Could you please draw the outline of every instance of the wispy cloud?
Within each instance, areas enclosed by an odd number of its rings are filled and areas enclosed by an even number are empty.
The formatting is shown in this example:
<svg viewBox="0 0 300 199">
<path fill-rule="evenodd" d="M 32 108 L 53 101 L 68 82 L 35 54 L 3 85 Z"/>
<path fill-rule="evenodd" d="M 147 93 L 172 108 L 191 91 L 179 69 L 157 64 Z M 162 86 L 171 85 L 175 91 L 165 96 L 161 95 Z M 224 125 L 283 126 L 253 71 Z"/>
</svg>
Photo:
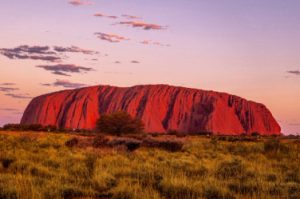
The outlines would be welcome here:
<svg viewBox="0 0 300 199">
<path fill-rule="evenodd" d="M 21 94 L 7 93 L 8 94 L 4 94 L 7 96 L 18 99 L 31 99 L 32 97 L 27 94 Z"/>
<path fill-rule="evenodd" d="M 0 54 L 10 59 L 25 59 L 40 60 L 52 62 L 56 62 L 61 61 L 61 58 L 54 52 L 50 50 L 50 47 L 46 46 L 34 46 L 22 45 L 15 48 L 1 48 L 0 50 Z"/>
<path fill-rule="evenodd" d="M 9 112 L 11 114 L 18 115 L 22 115 L 23 113 L 23 112 L 17 109 L 13 108 L 0 108 L 0 111 L 7 112 Z"/>
<path fill-rule="evenodd" d="M 0 92 L 10 92 L 14 91 L 19 90 L 19 88 L 5 87 L 0 87 Z"/>
<path fill-rule="evenodd" d="M 1 112 L 2 111 L 14 112 L 19 111 L 18 109 L 10 108 L 0 108 Z"/>
<path fill-rule="evenodd" d="M 95 13 L 94 16 L 97 17 L 101 17 L 105 18 L 116 19 L 120 18 L 119 16 L 113 15 L 108 15 L 103 13 L 97 12 L 99 13 Z M 141 19 L 141 17 L 135 16 L 133 15 L 123 14 L 120 16 L 122 17 L 129 20 Z"/>
<path fill-rule="evenodd" d="M 133 75 L 133 73 L 131 72 L 124 72 L 110 71 L 106 71 L 103 73 L 111 75 Z"/>
<path fill-rule="evenodd" d="M 13 86 L 17 84 L 14 83 L 0 83 L 1 86 Z"/>
<path fill-rule="evenodd" d="M 124 18 L 132 20 L 133 19 L 141 19 L 141 17 L 135 16 L 134 15 L 122 14 L 122 18 L 123 16 Z"/>
<path fill-rule="evenodd" d="M 78 88 L 87 86 L 86 84 L 71 82 L 67 80 L 56 80 L 55 82 L 50 84 L 50 83 L 41 84 L 44 86 L 52 86 L 57 87 L 72 88 Z"/>
<path fill-rule="evenodd" d="M 119 35 L 113 34 L 108 34 L 100 32 L 95 32 L 97 33 L 94 33 L 99 39 L 107 41 L 113 43 L 117 43 L 125 40 L 129 40 L 130 39 Z"/>
<path fill-rule="evenodd" d="M 69 0 L 69 4 L 76 6 L 88 5 L 92 5 L 93 3 L 91 1 L 85 0 Z"/>
<path fill-rule="evenodd" d="M 140 42 L 141 44 L 148 45 L 153 45 L 166 47 L 170 47 L 170 44 L 164 44 L 160 42 L 157 42 L 149 40 L 144 40 Z"/>
<path fill-rule="evenodd" d="M 293 126 L 300 126 L 300 123 L 291 123 L 288 125 Z"/>
<path fill-rule="evenodd" d="M 102 17 L 112 19 L 118 19 L 118 16 L 111 15 L 107 15 L 102 13 L 95 13 L 94 16 L 97 17 Z"/>
<path fill-rule="evenodd" d="M 79 73 L 91 71 L 93 70 L 92 68 L 80 66 L 72 64 L 59 64 L 55 65 L 39 65 L 35 67 L 42 68 L 45 70 L 50 71 L 54 74 L 56 75 L 71 76 L 67 73 Z"/>
<path fill-rule="evenodd" d="M 66 47 L 58 46 L 54 46 L 54 51 L 62 53 L 69 53 L 67 52 L 74 53 L 81 53 L 89 55 L 99 54 L 99 52 L 97 51 L 90 50 L 86 49 L 82 49 L 82 48 L 76 46 Z"/>
<path fill-rule="evenodd" d="M 295 75 L 300 75 L 300 70 L 289 70 L 291 71 L 287 71 L 287 73 Z"/>
<path fill-rule="evenodd" d="M 61 62 L 64 57 L 65 59 L 65 53 L 81 53 L 87 55 L 92 55 L 99 54 L 99 52 L 97 51 L 90 50 L 81 48 L 76 46 L 65 47 L 61 46 L 54 46 L 53 48 L 49 46 L 36 46 L 23 45 L 13 48 L 0 48 L 0 54 L 10 59 L 24 59 L 39 60 L 51 62 Z"/>
<path fill-rule="evenodd" d="M 134 21 L 122 21 L 124 22 L 120 22 L 117 24 L 132 26 L 130 27 L 137 28 L 141 28 L 145 30 L 160 30 L 167 29 L 167 26 L 163 26 L 156 24 L 142 22 Z"/>
</svg>

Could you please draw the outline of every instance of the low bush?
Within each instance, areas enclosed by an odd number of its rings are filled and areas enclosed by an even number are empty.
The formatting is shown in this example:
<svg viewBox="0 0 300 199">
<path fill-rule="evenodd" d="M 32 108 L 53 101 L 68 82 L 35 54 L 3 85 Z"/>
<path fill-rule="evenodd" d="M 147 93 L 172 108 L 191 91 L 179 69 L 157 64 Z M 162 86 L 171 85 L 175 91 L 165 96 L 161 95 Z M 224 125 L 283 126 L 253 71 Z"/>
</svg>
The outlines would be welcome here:
<svg viewBox="0 0 300 199">
<path fill-rule="evenodd" d="M 65 185 L 61 187 L 61 191 L 60 192 L 62 193 L 62 197 L 66 199 L 79 198 L 81 198 L 85 195 L 85 191 L 79 188 L 75 187 L 71 185 Z"/>
<path fill-rule="evenodd" d="M 277 178 L 278 177 L 274 174 L 270 174 L 266 175 L 266 181 L 271 182 L 276 182 Z"/>
<path fill-rule="evenodd" d="M 125 143 L 125 144 L 127 148 L 128 151 L 132 152 L 136 150 L 141 146 L 141 142 L 139 141 L 133 140 L 131 140 Z"/>
<path fill-rule="evenodd" d="M 139 140 L 131 138 L 116 138 L 114 139 L 113 139 L 108 142 L 108 146 L 115 147 L 121 146 L 125 146 L 127 150 L 132 152 L 133 151 L 134 151 L 140 147 L 142 142 Z"/>
<path fill-rule="evenodd" d="M 300 197 L 300 189 L 299 185 L 292 184 L 288 186 L 288 194 L 290 199 L 299 199 Z"/>
<path fill-rule="evenodd" d="M 242 156 L 248 154 L 249 154 L 250 151 L 249 151 L 248 147 L 240 143 L 231 143 L 233 144 L 229 144 L 227 147 L 228 152 L 236 155 L 240 155 Z"/>
<path fill-rule="evenodd" d="M 300 169 L 298 168 L 294 168 L 292 169 L 287 171 L 285 178 L 286 183 L 287 182 L 291 182 L 300 183 Z"/>
<path fill-rule="evenodd" d="M 280 141 L 277 139 L 270 139 L 265 142 L 264 143 L 264 151 L 267 152 L 278 152 L 278 151 L 280 148 Z"/>
<path fill-rule="evenodd" d="M 276 184 L 277 185 L 273 185 L 268 188 L 268 193 L 272 196 L 278 196 L 282 195 L 283 189 L 282 191 L 282 187 Z"/>
<path fill-rule="evenodd" d="M 182 150 L 184 143 L 182 141 L 172 140 L 162 140 L 146 139 L 145 141 L 144 139 L 143 145 L 147 147 L 154 148 L 158 148 L 171 152 L 177 152 L 182 151 Z"/>
<path fill-rule="evenodd" d="M 72 148 L 73 147 L 77 146 L 79 142 L 78 138 L 74 137 L 75 138 L 72 138 L 68 140 L 65 142 L 65 146 Z"/>
<path fill-rule="evenodd" d="M 183 146 L 183 142 L 172 140 L 168 140 L 164 141 L 161 141 L 159 144 L 159 148 L 161 148 L 167 151 L 171 152 L 175 152 L 182 151 Z"/>
<path fill-rule="evenodd" d="M 97 156 L 94 154 L 89 154 L 91 153 L 87 154 L 85 159 L 84 162 L 86 166 L 88 173 L 89 177 L 92 177 L 94 173 L 95 168 L 97 160 Z"/>
<path fill-rule="evenodd" d="M 257 193 L 258 193 L 259 189 L 257 185 L 252 183 L 249 183 L 243 182 L 241 183 L 229 183 L 228 185 L 228 189 L 233 192 L 244 195 L 253 195 Z"/>
<path fill-rule="evenodd" d="M 185 173 L 188 177 L 193 178 L 201 178 L 205 177 L 208 173 L 208 169 L 202 165 L 198 166 L 194 168 L 185 167 L 187 168 L 184 169 L 186 170 Z"/>
<path fill-rule="evenodd" d="M 279 154 L 285 156 L 289 155 L 290 151 L 290 147 L 286 144 L 285 143 L 281 143 L 279 139 L 270 139 L 265 142 L 264 143 L 264 150 L 266 153 L 273 154 Z"/>
<path fill-rule="evenodd" d="M 46 128 L 39 124 L 36 124 L 24 125 L 22 124 L 7 124 L 3 126 L 3 130 L 8 130 L 13 131 L 11 130 L 18 131 L 44 131 L 45 129 Z"/>
<path fill-rule="evenodd" d="M 254 142 L 258 141 L 258 137 L 253 136 L 253 137 L 248 136 L 244 135 L 240 136 L 218 136 L 217 139 L 221 141 L 236 142 Z"/>
<path fill-rule="evenodd" d="M 218 139 L 219 140 L 216 136 L 212 136 L 210 140 L 210 144 L 211 144 L 215 147 L 217 147 L 218 143 Z"/>
<path fill-rule="evenodd" d="M 5 157 L 0 157 L 0 161 L 2 165 L 3 168 L 8 169 L 11 164 L 15 161 L 15 158 Z"/>
<path fill-rule="evenodd" d="M 92 144 L 94 148 L 99 148 L 104 147 L 108 145 L 109 140 L 106 136 L 102 135 L 98 135 L 93 139 L 93 143 Z"/>
<path fill-rule="evenodd" d="M 195 199 L 200 198 L 201 194 L 200 189 L 192 184 L 190 183 L 185 183 L 185 180 L 179 179 L 180 178 L 175 178 L 173 179 L 164 179 L 159 183 L 158 188 L 160 194 L 166 198 L 175 199 Z"/>
<path fill-rule="evenodd" d="M 211 185 L 206 185 L 204 188 L 203 194 L 203 198 L 208 199 L 235 199 L 234 195 L 231 194 L 227 192 L 225 192 L 219 187 L 218 187 Z"/>
<path fill-rule="evenodd" d="M 242 177 L 246 172 L 245 166 L 242 164 L 241 160 L 235 159 L 234 159 L 230 161 L 224 161 L 219 164 L 216 171 L 216 176 L 218 179 L 222 179 L 222 180 L 226 179 Z"/>
</svg>

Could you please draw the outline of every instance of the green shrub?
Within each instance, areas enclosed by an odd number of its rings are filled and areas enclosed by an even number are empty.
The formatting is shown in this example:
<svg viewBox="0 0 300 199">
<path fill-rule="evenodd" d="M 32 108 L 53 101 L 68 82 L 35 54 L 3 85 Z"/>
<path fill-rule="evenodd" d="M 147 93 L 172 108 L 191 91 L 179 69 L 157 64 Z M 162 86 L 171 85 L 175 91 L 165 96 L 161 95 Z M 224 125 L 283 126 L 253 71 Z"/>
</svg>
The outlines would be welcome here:
<svg viewBox="0 0 300 199">
<path fill-rule="evenodd" d="M 109 114 L 105 115 L 101 115 L 100 119 L 97 122 L 96 127 L 98 131 L 109 134 L 119 136 L 123 134 L 133 134 L 142 133 L 144 129 L 144 126 L 143 121 L 137 118 L 134 118 L 126 112 L 120 111 L 121 112 L 116 112 Z"/>
</svg>

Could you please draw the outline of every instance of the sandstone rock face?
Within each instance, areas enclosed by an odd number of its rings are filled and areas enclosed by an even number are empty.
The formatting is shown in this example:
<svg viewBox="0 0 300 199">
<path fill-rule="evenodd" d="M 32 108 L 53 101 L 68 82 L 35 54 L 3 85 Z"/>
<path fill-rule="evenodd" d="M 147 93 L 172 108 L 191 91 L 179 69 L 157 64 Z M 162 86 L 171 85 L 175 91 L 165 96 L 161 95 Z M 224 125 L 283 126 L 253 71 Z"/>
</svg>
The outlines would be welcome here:
<svg viewBox="0 0 300 199">
<path fill-rule="evenodd" d="M 34 98 L 25 110 L 21 123 L 30 124 L 55 125 L 62 128 L 89 129 L 95 128 L 96 120 L 103 114 L 123 110 L 135 117 L 139 117 L 144 121 L 146 132 L 165 132 L 169 130 L 176 130 L 179 132 L 212 132 L 216 134 L 238 135 L 242 133 L 247 133 L 258 132 L 265 135 L 276 134 L 280 134 L 281 129 L 269 110 L 262 104 L 257 103 L 235 96 L 224 93 L 164 85 L 145 85 L 141 86 L 127 87 L 97 86 L 57 92 L 41 96 Z"/>
</svg>

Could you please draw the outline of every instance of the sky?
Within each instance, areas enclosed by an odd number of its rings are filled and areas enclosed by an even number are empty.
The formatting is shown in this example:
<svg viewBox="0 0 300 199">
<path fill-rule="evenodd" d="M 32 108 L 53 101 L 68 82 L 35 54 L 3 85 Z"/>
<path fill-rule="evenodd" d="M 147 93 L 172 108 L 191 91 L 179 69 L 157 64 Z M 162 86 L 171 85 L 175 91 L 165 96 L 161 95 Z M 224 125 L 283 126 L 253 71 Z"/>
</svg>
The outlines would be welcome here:
<svg viewBox="0 0 300 199">
<path fill-rule="evenodd" d="M 286 134 L 300 134 L 300 0 L 253 0 L 249 1 L 233 0 L 222 1 L 218 0 L 87 0 L 6 0 L 1 2 L 0 11 L 0 126 L 6 123 L 18 123 L 27 105 L 33 97 L 54 91 L 101 84 L 120 86 L 131 86 L 139 84 L 165 84 L 225 92 L 265 104 L 282 127 L 282 132 Z"/>
</svg>

